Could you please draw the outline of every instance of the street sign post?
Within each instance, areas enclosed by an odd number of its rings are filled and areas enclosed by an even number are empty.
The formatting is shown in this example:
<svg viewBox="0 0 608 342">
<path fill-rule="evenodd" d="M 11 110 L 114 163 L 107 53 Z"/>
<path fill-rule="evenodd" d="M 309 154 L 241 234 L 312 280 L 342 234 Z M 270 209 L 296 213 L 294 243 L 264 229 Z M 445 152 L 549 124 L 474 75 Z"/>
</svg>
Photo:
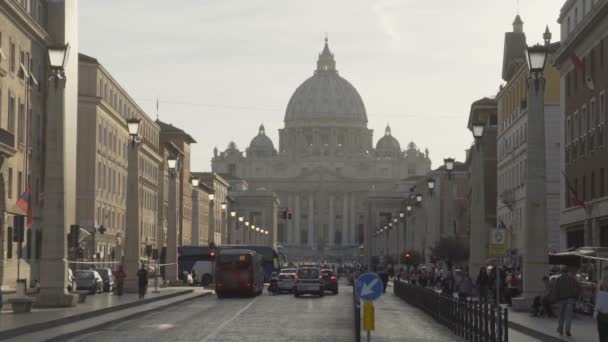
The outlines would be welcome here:
<svg viewBox="0 0 608 342">
<path fill-rule="evenodd" d="M 368 301 L 373 301 L 378 299 L 383 293 L 384 287 L 381 279 L 374 273 L 364 273 L 358 277 L 356 282 L 355 289 L 357 295 L 361 300 Z"/>
<path fill-rule="evenodd" d="M 373 302 L 371 301 L 365 301 L 363 307 L 363 313 L 364 311 L 363 320 L 364 330 L 366 330 L 367 334 L 367 341 L 369 342 L 371 338 L 371 331 L 373 331 L 375 326 L 374 325 L 374 309 Z"/>
<path fill-rule="evenodd" d="M 373 301 L 378 299 L 384 293 L 384 287 L 381 279 L 374 273 L 365 273 L 358 276 L 355 286 L 355 291 L 357 296 L 364 301 L 363 310 L 363 318 L 364 328 L 367 332 L 367 341 L 369 342 L 371 338 L 371 331 L 374 330 L 374 312 Z"/>
</svg>

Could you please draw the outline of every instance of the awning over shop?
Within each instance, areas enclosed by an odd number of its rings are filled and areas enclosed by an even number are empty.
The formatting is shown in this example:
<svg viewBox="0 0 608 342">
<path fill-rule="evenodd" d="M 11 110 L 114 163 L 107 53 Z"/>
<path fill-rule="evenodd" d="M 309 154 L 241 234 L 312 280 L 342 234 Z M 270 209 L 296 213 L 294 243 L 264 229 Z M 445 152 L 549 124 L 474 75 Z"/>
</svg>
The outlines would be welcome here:
<svg viewBox="0 0 608 342">
<path fill-rule="evenodd" d="M 549 264 L 570 265 L 575 266 L 580 264 L 582 259 L 590 259 L 597 260 L 608 261 L 608 247 L 579 247 L 579 248 L 571 250 L 564 252 L 556 253 L 549 255 Z"/>
</svg>

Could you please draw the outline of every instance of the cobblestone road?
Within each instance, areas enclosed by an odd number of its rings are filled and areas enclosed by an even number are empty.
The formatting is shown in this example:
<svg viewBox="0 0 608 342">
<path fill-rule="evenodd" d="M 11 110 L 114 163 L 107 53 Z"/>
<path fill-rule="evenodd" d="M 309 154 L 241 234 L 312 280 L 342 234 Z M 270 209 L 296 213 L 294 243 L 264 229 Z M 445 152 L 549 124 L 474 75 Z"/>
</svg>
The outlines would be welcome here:
<svg viewBox="0 0 608 342">
<path fill-rule="evenodd" d="M 208 342 L 340 342 L 354 342 L 352 299 L 352 292 L 350 287 L 342 286 L 337 296 L 328 294 L 322 298 L 312 297 L 295 298 L 291 295 L 270 296 L 265 292 L 263 296 L 255 298 L 240 298 L 218 299 L 214 296 L 198 299 L 186 304 L 169 308 L 131 320 L 125 321 L 101 330 L 83 335 L 70 341 L 102 342 L 113 341 L 130 341 L 151 342 L 160 341 L 183 342 L 197 341 Z M 410 307 L 388 292 L 376 305 L 376 330 L 371 341 L 378 342 L 409 341 L 413 342 L 460 341 L 451 332 L 439 325 L 416 309 Z M 361 340 L 365 341 L 364 333 Z"/>
</svg>

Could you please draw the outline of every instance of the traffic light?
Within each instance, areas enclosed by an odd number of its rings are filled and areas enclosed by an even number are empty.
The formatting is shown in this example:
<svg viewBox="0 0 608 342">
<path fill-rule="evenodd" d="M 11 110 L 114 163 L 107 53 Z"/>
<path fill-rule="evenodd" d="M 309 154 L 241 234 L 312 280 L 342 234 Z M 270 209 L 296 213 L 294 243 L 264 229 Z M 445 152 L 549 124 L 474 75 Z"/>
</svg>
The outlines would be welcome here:
<svg viewBox="0 0 608 342">
<path fill-rule="evenodd" d="M 288 219 L 291 220 L 292 220 L 293 212 L 292 210 L 288 210 L 287 215 Z"/>
<path fill-rule="evenodd" d="M 406 252 L 405 255 L 405 256 L 407 259 L 411 258 L 411 253 L 410 252 Z"/>
<path fill-rule="evenodd" d="M 288 211 L 289 210 L 285 209 L 281 212 L 281 218 L 283 219 L 287 219 Z"/>
<path fill-rule="evenodd" d="M 215 250 L 213 249 L 212 249 L 209 255 L 210 255 L 210 256 L 212 260 L 210 261 L 214 261 L 216 254 Z"/>
</svg>

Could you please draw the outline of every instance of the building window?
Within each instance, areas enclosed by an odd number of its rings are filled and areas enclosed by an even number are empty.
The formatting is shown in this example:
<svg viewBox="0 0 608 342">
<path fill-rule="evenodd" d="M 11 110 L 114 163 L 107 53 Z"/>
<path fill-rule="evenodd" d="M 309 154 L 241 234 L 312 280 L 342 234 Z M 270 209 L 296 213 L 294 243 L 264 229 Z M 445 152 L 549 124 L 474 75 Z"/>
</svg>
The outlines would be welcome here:
<svg viewBox="0 0 608 342">
<path fill-rule="evenodd" d="M 16 70 L 16 47 L 14 43 L 12 42 L 10 43 L 9 60 L 9 69 L 11 74 L 14 74 Z"/>
<path fill-rule="evenodd" d="M 12 199 L 13 197 L 13 170 L 14 169 L 10 168 L 8 170 L 8 193 L 7 195 L 9 199 Z"/>
<path fill-rule="evenodd" d="M 591 184 L 590 191 L 590 199 L 594 199 L 595 197 L 595 175 L 593 171 L 591 174 L 591 178 L 590 180 Z"/>
<path fill-rule="evenodd" d="M 583 176 L 582 179 L 582 200 L 584 201 L 588 200 L 587 199 L 586 176 Z"/>
<path fill-rule="evenodd" d="M 602 68 L 603 70 L 604 64 L 604 40 L 602 39 L 599 44 L 599 60 L 600 68 Z"/>
<path fill-rule="evenodd" d="M 11 259 L 12 258 L 13 242 L 13 227 L 10 227 L 10 225 L 7 229 L 7 256 L 6 254 L 7 259 Z"/>
<path fill-rule="evenodd" d="M 18 198 L 23 191 L 23 175 L 21 171 L 18 171 L 17 182 L 17 192 Z"/>
<path fill-rule="evenodd" d="M 26 133 L 25 131 L 26 127 L 25 126 L 25 104 L 20 101 L 22 100 L 19 100 L 18 111 L 18 141 L 21 145 L 25 143 L 25 137 Z"/>
<path fill-rule="evenodd" d="M 15 119 L 16 101 L 15 96 L 11 95 L 9 97 L 8 113 L 8 117 L 7 128 L 10 132 L 14 133 L 15 127 Z"/>
<path fill-rule="evenodd" d="M 599 185 L 599 196 L 601 197 L 605 196 L 605 170 L 604 168 L 600 168 L 599 175 L 600 179 L 599 180 L 600 184 Z"/>
</svg>

